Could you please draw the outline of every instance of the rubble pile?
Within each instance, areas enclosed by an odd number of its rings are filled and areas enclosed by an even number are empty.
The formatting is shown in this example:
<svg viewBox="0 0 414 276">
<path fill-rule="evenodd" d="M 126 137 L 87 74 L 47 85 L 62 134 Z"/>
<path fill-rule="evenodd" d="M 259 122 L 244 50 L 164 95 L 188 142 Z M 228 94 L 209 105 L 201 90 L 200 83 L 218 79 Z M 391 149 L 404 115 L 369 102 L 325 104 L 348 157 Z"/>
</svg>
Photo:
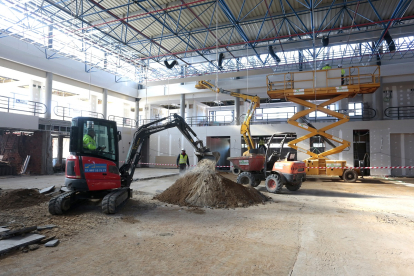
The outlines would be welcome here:
<svg viewBox="0 0 414 276">
<path fill-rule="evenodd" d="M 265 202 L 267 198 L 254 188 L 250 187 L 246 187 L 230 180 L 216 173 L 215 168 L 216 162 L 205 159 L 200 161 L 195 169 L 186 173 L 180 178 L 170 187 L 162 193 L 153 198 L 160 201 L 181 206 L 205 207 L 222 208 L 246 207 L 252 205 Z"/>
</svg>

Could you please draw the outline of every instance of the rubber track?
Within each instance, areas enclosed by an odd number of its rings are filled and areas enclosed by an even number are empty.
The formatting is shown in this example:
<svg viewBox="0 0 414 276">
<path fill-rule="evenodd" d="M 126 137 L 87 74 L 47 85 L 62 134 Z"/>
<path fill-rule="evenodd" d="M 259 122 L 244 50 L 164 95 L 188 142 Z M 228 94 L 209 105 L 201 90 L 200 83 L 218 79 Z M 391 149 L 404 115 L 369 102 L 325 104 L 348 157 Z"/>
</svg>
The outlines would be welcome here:
<svg viewBox="0 0 414 276">
<path fill-rule="evenodd" d="M 64 212 L 61 207 L 62 202 L 67 196 L 71 196 L 75 193 L 71 191 L 69 192 L 67 192 L 53 198 L 49 201 L 49 210 L 50 214 L 55 215 L 62 215 Z"/>
<path fill-rule="evenodd" d="M 117 198 L 125 193 L 129 193 L 127 189 L 122 189 L 120 190 L 116 190 L 110 193 L 103 198 L 102 203 L 102 209 L 103 213 L 108 214 L 115 214 L 116 212 L 116 208 L 128 199 L 128 197 L 122 202 L 117 205 Z"/>
</svg>

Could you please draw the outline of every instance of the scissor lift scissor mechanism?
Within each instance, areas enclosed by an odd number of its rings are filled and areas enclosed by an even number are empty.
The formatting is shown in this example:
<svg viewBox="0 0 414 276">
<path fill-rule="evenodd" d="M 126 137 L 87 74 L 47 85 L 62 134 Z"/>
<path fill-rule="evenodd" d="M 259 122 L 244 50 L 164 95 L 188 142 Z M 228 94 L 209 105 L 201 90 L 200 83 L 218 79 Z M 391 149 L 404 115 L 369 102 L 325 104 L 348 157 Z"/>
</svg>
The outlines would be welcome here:
<svg viewBox="0 0 414 276">
<path fill-rule="evenodd" d="M 297 127 L 301 128 L 310 132 L 310 133 L 289 142 L 287 146 L 307 154 L 311 157 L 305 160 L 307 168 L 306 174 L 310 175 L 336 175 L 349 181 L 355 181 L 357 176 L 355 171 L 342 169 L 346 166 L 346 161 L 340 160 L 329 160 L 327 156 L 339 153 L 350 146 L 350 142 L 338 137 L 336 137 L 326 132 L 349 121 L 349 115 L 331 110 L 325 107 L 346 98 L 351 98 L 358 94 L 366 94 L 375 92 L 380 85 L 380 66 L 363 66 L 359 67 L 350 67 L 346 69 L 343 76 L 340 68 L 336 69 L 275 74 L 271 74 L 267 76 L 267 92 L 269 97 L 273 99 L 285 99 L 309 108 L 298 112 L 288 119 L 288 123 Z M 299 143 L 316 135 L 319 135 L 338 143 L 338 146 L 320 153 L 314 153 L 307 149 L 298 146 Z M 299 118 L 318 111 L 339 119 L 333 123 L 319 129 L 297 121 Z M 314 103 L 309 100 L 327 100 L 321 103 Z"/>
</svg>

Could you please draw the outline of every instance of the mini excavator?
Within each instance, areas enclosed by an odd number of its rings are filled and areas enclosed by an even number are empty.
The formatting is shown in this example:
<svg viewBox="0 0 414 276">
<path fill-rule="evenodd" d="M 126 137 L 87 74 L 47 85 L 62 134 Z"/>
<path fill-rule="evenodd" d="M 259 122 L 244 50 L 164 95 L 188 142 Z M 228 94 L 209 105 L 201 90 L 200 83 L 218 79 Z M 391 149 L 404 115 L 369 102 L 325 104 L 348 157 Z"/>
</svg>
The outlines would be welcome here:
<svg viewBox="0 0 414 276">
<path fill-rule="evenodd" d="M 245 100 L 251 102 L 247 112 L 244 120 L 241 126 L 240 132 L 244 139 L 248 150 L 242 154 L 247 157 L 250 153 L 250 150 L 255 149 L 255 146 L 251 137 L 250 130 L 250 122 L 255 111 L 260 105 L 260 97 L 230 91 L 219 88 L 212 84 L 208 82 L 203 80 L 204 81 L 198 81 L 194 88 L 201 89 L 208 89 L 216 93 L 221 93 L 225 94 Z"/>
<path fill-rule="evenodd" d="M 144 142 L 153 134 L 171 128 L 177 127 L 182 134 L 191 144 L 195 148 L 195 152 L 199 162 L 203 159 L 209 159 L 217 162 L 220 156 L 219 152 L 212 152 L 203 145 L 203 141 L 198 139 L 196 134 L 181 116 L 174 114 L 169 117 L 159 119 L 139 127 L 133 136 L 125 162 L 119 168 L 119 155 L 118 142 L 122 139 L 121 134 L 117 129 L 116 122 L 108 120 L 88 117 L 81 117 L 73 118 L 70 134 L 69 156 L 66 161 L 65 186 L 69 191 L 52 198 L 49 202 L 49 212 L 53 215 L 61 215 L 70 209 L 73 204 L 80 200 L 102 198 L 102 213 L 111 214 L 116 213 L 117 209 L 132 196 L 131 185 L 136 166 L 141 158 L 141 153 Z M 90 136 L 85 140 L 86 135 Z"/>
</svg>

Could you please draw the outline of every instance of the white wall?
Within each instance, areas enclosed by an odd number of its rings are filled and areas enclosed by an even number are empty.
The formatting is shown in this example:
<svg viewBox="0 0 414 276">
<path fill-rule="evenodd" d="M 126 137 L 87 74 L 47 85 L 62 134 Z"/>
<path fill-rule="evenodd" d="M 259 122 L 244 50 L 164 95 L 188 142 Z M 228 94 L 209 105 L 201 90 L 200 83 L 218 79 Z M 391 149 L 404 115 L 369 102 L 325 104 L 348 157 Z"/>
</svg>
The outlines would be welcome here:
<svg viewBox="0 0 414 276">
<path fill-rule="evenodd" d="M 391 166 L 391 157 L 393 154 L 390 147 L 390 133 L 407 133 L 407 126 L 414 126 L 414 120 L 402 120 L 398 121 L 384 120 L 382 121 L 367 121 L 349 122 L 328 132 L 329 133 L 340 138 L 347 140 L 351 143 L 351 148 L 336 155 L 329 156 L 330 159 L 346 160 L 348 166 L 353 166 L 353 151 L 352 147 L 353 137 L 353 130 L 362 130 L 366 129 L 370 131 L 370 154 L 371 166 Z M 150 162 L 155 162 L 155 156 L 174 156 L 178 155 L 182 146 L 186 149 L 189 156 L 191 164 L 195 164 L 197 160 L 193 152 L 193 148 L 181 134 L 177 129 L 170 129 L 155 134 L 150 137 L 150 154 L 149 158 Z M 205 142 L 207 137 L 216 136 L 231 136 L 230 156 L 240 156 L 241 148 L 240 126 L 229 125 L 231 126 L 192 127 L 199 139 Z M 308 132 L 285 123 L 286 124 L 262 125 L 251 125 L 251 131 L 252 135 L 271 135 L 275 132 L 296 132 L 299 137 L 308 133 Z M 391 174 L 391 169 L 379 169 L 370 171 L 372 175 L 387 175 Z M 309 139 L 297 144 L 305 148 L 309 148 Z M 298 160 L 302 160 L 308 158 L 306 154 L 298 152 Z M 321 128 L 329 123 L 314 123 L 316 128 Z M 410 131 L 414 133 L 414 128 Z M 405 165 L 414 165 L 405 163 Z"/>
</svg>

